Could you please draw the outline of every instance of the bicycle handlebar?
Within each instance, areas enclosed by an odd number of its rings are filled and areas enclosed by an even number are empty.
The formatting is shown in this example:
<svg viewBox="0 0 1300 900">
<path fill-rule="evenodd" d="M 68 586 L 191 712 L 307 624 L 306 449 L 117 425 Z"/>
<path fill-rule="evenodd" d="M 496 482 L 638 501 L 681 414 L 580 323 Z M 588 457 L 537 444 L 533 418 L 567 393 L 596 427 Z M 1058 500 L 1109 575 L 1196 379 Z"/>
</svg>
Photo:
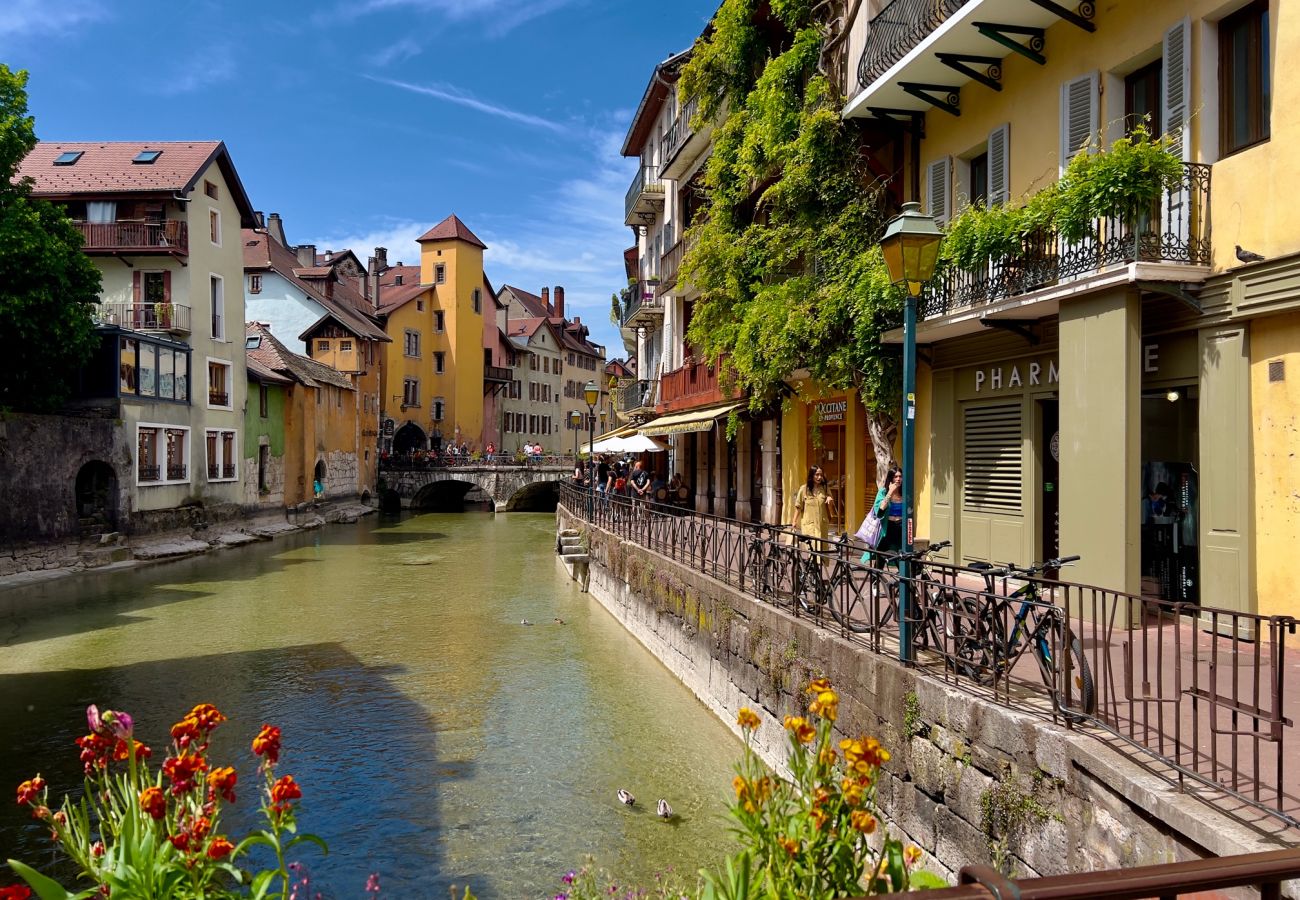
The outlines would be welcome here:
<svg viewBox="0 0 1300 900">
<path fill-rule="evenodd" d="M 1057 569 L 1081 559 L 1080 555 L 1054 558 L 1046 560 L 1040 563 L 1026 567 L 1022 567 L 1012 563 L 1006 563 L 1000 568 L 985 570 L 982 574 L 987 578 L 1005 577 L 1011 575 L 1021 575 L 1027 577 L 1032 577 L 1039 574 L 1048 569 Z"/>
</svg>

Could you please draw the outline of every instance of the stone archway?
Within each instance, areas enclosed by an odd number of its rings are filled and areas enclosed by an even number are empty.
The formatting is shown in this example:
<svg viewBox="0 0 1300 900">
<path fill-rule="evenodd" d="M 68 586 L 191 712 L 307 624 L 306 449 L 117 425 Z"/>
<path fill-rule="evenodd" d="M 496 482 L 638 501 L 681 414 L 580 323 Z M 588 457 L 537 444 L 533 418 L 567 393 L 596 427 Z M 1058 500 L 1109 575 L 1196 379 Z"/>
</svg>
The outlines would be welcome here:
<svg viewBox="0 0 1300 900">
<path fill-rule="evenodd" d="M 76 512 L 80 534 L 84 535 L 110 532 L 116 530 L 118 496 L 118 480 L 112 467 L 104 461 L 93 460 L 83 465 L 77 474 L 75 485 Z"/>
<path fill-rule="evenodd" d="M 466 497 L 470 492 L 479 490 L 479 486 L 473 482 L 450 479 L 444 479 L 431 482 L 419 489 L 409 502 L 411 511 L 434 512 L 460 512 L 464 510 Z"/>
<path fill-rule="evenodd" d="M 393 438 L 392 449 L 393 455 L 400 458 L 407 455 L 416 450 L 423 450 L 429 447 L 427 435 L 420 427 L 413 422 L 407 422 L 397 430 Z"/>
<path fill-rule="evenodd" d="M 553 512 L 557 509 L 559 496 L 559 482 L 551 480 L 531 482 L 518 490 L 508 499 L 503 511 L 514 512 Z"/>
</svg>

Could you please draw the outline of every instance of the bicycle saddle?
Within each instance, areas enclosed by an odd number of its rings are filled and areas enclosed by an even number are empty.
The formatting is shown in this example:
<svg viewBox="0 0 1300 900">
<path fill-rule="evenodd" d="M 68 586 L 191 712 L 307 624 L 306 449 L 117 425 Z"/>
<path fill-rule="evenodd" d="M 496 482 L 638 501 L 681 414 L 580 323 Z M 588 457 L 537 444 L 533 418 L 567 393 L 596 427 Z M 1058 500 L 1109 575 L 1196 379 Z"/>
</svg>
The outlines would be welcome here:
<svg viewBox="0 0 1300 900">
<path fill-rule="evenodd" d="M 967 568 L 976 571 L 985 571 L 995 568 L 993 564 L 986 562 L 977 561 L 968 564 Z"/>
</svg>

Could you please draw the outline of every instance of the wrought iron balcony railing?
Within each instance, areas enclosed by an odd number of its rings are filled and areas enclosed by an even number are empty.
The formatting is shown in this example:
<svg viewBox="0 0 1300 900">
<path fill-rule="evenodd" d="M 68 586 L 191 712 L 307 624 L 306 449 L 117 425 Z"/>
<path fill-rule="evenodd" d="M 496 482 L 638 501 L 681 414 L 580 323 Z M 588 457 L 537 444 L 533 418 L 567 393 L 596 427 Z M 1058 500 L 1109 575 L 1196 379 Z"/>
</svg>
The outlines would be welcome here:
<svg viewBox="0 0 1300 900">
<path fill-rule="evenodd" d="M 188 235 L 186 222 L 178 220 L 159 222 L 118 222 L 106 223 L 74 222 L 84 239 L 83 249 L 87 252 L 162 252 L 183 255 L 188 254 Z"/>
<path fill-rule="evenodd" d="M 617 410 L 621 413 L 626 414 L 653 406 L 654 382 L 646 380 L 633 380 L 615 389 L 615 401 Z"/>
<path fill-rule="evenodd" d="M 225 464 L 222 468 L 223 478 L 234 478 L 236 474 L 236 467 L 232 464 Z"/>
<path fill-rule="evenodd" d="M 191 330 L 191 308 L 185 305 L 170 303 L 105 302 L 100 304 L 93 316 L 97 323 L 113 325 L 138 331 L 160 331 L 179 334 L 188 334 Z"/>
<path fill-rule="evenodd" d="M 623 327 L 634 326 L 640 321 L 653 316 L 663 316 L 663 302 L 657 289 L 659 285 L 658 278 L 639 282 L 635 287 L 636 294 L 629 298 L 621 324 Z"/>
<path fill-rule="evenodd" d="M 173 465 L 169 464 L 167 467 L 167 476 L 169 480 L 176 481 L 183 481 L 187 479 L 188 475 L 187 466 L 183 464 L 179 465 Z"/>
<path fill-rule="evenodd" d="M 671 126 L 661 139 L 660 144 L 660 158 L 666 168 L 685 145 L 693 134 L 690 123 L 698 108 L 698 98 L 693 98 L 684 106 L 680 108 Z"/>
<path fill-rule="evenodd" d="M 138 468 L 138 481 L 142 483 L 147 482 L 156 482 L 161 480 L 160 466 L 156 465 L 140 465 Z"/>
<path fill-rule="evenodd" d="M 657 200 L 662 202 L 664 193 L 664 187 L 659 175 L 659 167 L 655 165 L 642 165 L 638 170 L 631 183 L 625 197 L 625 219 L 629 219 L 649 201 Z"/>
<path fill-rule="evenodd" d="M 869 86 L 958 10 L 973 0 L 891 0 L 869 23 L 869 32 L 858 67 L 858 76 L 861 87 Z"/>
<path fill-rule="evenodd" d="M 228 393 L 224 392 L 220 392 L 210 391 L 208 395 L 209 405 L 216 406 L 230 406 L 230 397 Z"/>
<path fill-rule="evenodd" d="M 1089 235 L 1080 241 L 1069 241 L 1052 229 L 1042 229 L 1023 238 L 1019 252 L 998 258 L 975 270 L 950 266 L 938 273 L 922 299 L 922 318 L 940 317 L 956 310 L 991 303 L 1100 271 L 1107 266 L 1137 262 L 1170 263 L 1209 267 L 1212 261 L 1209 210 L 1211 167 L 1207 164 L 1183 163 L 1184 175 L 1179 184 L 1168 191 L 1152 209 L 1130 220 L 1118 216 L 1094 219 Z"/>
</svg>

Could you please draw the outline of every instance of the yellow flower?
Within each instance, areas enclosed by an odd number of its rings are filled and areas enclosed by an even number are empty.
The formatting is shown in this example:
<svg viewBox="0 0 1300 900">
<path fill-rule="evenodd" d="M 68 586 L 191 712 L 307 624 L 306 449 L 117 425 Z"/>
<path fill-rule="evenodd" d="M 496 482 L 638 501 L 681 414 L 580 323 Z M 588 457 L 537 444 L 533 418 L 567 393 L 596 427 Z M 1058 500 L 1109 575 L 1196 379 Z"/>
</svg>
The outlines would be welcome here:
<svg viewBox="0 0 1300 900">
<path fill-rule="evenodd" d="M 790 716 L 786 716 L 784 720 L 784 727 L 797 737 L 799 743 L 807 744 L 813 740 L 816 734 L 814 726 L 802 717 Z"/>
<path fill-rule="evenodd" d="M 913 865 L 920 860 L 922 853 L 921 849 L 914 845 L 908 845 L 904 851 L 904 856 L 905 864 L 909 867 Z"/>
<path fill-rule="evenodd" d="M 852 827 L 864 834 L 870 834 L 874 832 L 877 826 L 877 821 L 872 814 L 864 810 L 854 810 L 850 816 L 850 820 Z"/>
<path fill-rule="evenodd" d="M 824 766 L 828 767 L 834 764 L 837 758 L 836 752 L 830 745 L 822 747 L 819 753 L 819 763 Z"/>
<path fill-rule="evenodd" d="M 738 800 L 742 799 L 747 792 L 749 787 L 747 782 L 742 776 L 738 775 L 733 778 L 733 786 Z"/>
<path fill-rule="evenodd" d="M 757 714 L 747 707 L 742 707 L 739 711 L 737 720 L 737 724 L 745 730 L 754 730 L 759 726 L 760 720 Z"/>
<path fill-rule="evenodd" d="M 811 818 L 815 829 L 819 831 L 823 828 L 828 818 L 826 812 L 817 807 L 811 814 Z"/>
<path fill-rule="evenodd" d="M 799 850 L 799 845 L 797 841 L 783 836 L 777 838 L 778 843 L 791 856 L 795 856 Z"/>
<path fill-rule="evenodd" d="M 850 806 L 858 806 L 862 801 L 864 794 L 863 787 L 853 780 L 846 778 L 841 784 L 842 794 L 846 804 Z"/>
<path fill-rule="evenodd" d="M 817 694 L 815 699 L 810 705 L 810 711 L 832 722 L 836 719 L 838 703 L 838 696 L 832 691 L 826 690 Z"/>
<path fill-rule="evenodd" d="M 822 677 L 812 681 L 807 689 L 807 692 L 814 695 L 818 695 L 824 692 L 830 691 L 831 687 L 829 679 Z"/>
</svg>

